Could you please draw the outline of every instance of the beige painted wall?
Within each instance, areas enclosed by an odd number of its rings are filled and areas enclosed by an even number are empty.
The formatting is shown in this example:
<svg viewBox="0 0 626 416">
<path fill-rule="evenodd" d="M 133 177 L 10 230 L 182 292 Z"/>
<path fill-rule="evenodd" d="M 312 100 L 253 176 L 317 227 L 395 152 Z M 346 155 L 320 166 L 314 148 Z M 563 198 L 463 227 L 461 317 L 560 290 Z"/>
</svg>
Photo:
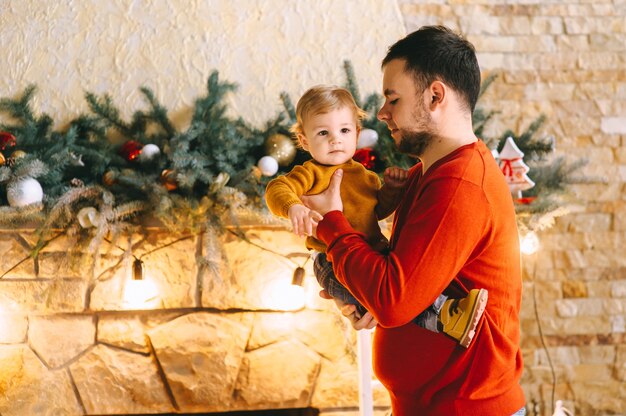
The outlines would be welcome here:
<svg viewBox="0 0 626 416">
<path fill-rule="evenodd" d="M 67 120 L 88 109 L 83 98 L 85 89 L 98 94 L 109 93 L 122 110 L 129 114 L 143 105 L 138 89 L 142 84 L 152 88 L 161 102 L 170 110 L 180 111 L 192 105 L 195 98 L 204 92 L 209 72 L 219 69 L 222 79 L 238 83 L 240 87 L 231 102 L 235 113 L 256 124 L 274 116 L 282 107 L 278 94 L 286 90 L 295 101 L 307 87 L 319 83 L 344 83 L 342 62 L 346 59 L 352 60 L 362 94 L 378 91 L 380 82 L 380 61 L 389 45 L 406 33 L 396 2 L 372 0 L 335 1 L 331 0 L 161 0 L 147 1 L 115 0 L 111 1 L 77 0 L 42 1 L 4 0 L 0 2 L 0 45 L 3 60 L 0 81 L 0 96 L 15 95 L 32 82 L 40 87 L 35 103 L 57 121 Z"/>
</svg>

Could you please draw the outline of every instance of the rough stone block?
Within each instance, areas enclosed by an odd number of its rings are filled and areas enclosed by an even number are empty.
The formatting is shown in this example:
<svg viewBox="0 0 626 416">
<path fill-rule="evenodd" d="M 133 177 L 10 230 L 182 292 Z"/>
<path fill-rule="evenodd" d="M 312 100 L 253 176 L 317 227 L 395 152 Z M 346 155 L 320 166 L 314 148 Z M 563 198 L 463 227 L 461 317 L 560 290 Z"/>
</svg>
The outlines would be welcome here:
<svg viewBox="0 0 626 416">
<path fill-rule="evenodd" d="M 206 412 L 225 411 L 230 409 L 235 385 L 250 332 L 250 328 L 232 320 L 204 312 L 199 312 L 182 316 L 163 325 L 151 329 L 148 333 L 152 346 L 180 410 L 186 412 L 202 411 Z"/>
<path fill-rule="evenodd" d="M 257 314 L 248 345 L 248 350 L 253 350 L 278 341 L 292 338 L 298 340 L 322 356 L 331 360 L 336 360 L 355 348 L 354 332 L 344 319 L 338 313 L 320 312 L 306 310 L 301 312 L 291 313 L 271 313 Z"/>
<path fill-rule="evenodd" d="M 0 304 L 11 304 L 11 310 L 18 312 L 33 313 L 74 312 L 79 312 L 84 310 L 85 294 L 86 282 L 82 280 L 67 280 L 59 279 L 52 281 L 14 281 L 10 280 L 6 281 L 0 281 Z"/>
<path fill-rule="evenodd" d="M 626 280 L 617 280 L 610 283 L 611 289 L 611 296 L 615 298 L 626 298 Z"/>
<path fill-rule="evenodd" d="M 4 416 L 23 416 L 28 415 L 55 416 L 59 415 L 78 416 L 84 413 L 74 392 L 70 378 L 66 370 L 49 371 L 27 345 L 4 346 L 0 345 L 0 399 L 0 413 Z"/>
<path fill-rule="evenodd" d="M 26 341 L 28 325 L 28 320 L 27 316 L 20 313 L 15 313 L 5 310 L 0 309 L 0 344 L 9 344 L 22 343 Z"/>
<path fill-rule="evenodd" d="M 537 34 L 546 35 L 544 34 L 558 35 L 562 34 L 564 30 L 564 26 L 562 17 L 558 16 L 552 16 L 530 15 L 530 32 L 533 34 Z"/>
<path fill-rule="evenodd" d="M 316 387 L 312 400 L 311 405 L 317 408 L 347 407 L 359 401 L 358 383 L 356 382 L 359 378 L 358 367 L 353 356 L 347 355 L 340 360 L 330 361 L 323 359 L 321 363 L 321 368 Z"/>
<path fill-rule="evenodd" d="M 98 345 L 70 366 L 70 371 L 84 406 L 88 414 L 122 414 L 145 413 L 160 413 L 173 412 L 174 408 L 169 398 L 163 383 L 158 373 L 157 367 L 152 357 L 111 348 L 103 345 Z"/>
<path fill-rule="evenodd" d="M 103 317 L 98 320 L 98 329 L 97 334 L 99 342 L 115 346 L 132 351 L 148 354 L 150 350 L 146 340 L 145 329 L 139 317 L 121 317 L 114 316 L 110 317 Z"/>
<path fill-rule="evenodd" d="M 314 383 L 319 373 L 320 357 L 306 346 L 296 341 L 290 340 L 281 342 L 247 353 L 244 360 L 237 382 L 235 407 L 246 408 L 266 408 L 271 409 L 308 407 L 313 393 Z"/>
<path fill-rule="evenodd" d="M 40 317 L 36 316 L 30 318 L 30 324 L 28 332 L 29 343 L 33 349 L 50 368 L 59 367 L 70 361 L 95 343 L 95 321 L 92 316 L 84 315 L 78 315 L 74 316 L 44 316 Z"/>
<path fill-rule="evenodd" d="M 562 288 L 563 298 L 584 298 L 588 297 L 587 283 L 582 281 L 575 281 L 567 280 L 563 281 L 561 286 Z"/>
</svg>

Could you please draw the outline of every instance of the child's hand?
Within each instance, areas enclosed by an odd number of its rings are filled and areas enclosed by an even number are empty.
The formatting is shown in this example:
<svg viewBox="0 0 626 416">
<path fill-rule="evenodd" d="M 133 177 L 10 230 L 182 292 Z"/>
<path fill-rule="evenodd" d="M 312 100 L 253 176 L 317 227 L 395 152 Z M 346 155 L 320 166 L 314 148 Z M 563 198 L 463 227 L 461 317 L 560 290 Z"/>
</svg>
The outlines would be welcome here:
<svg viewBox="0 0 626 416">
<path fill-rule="evenodd" d="M 409 173 L 408 170 L 393 166 L 395 167 L 390 167 L 385 170 L 383 178 L 384 184 L 392 188 L 400 188 L 404 186 L 408 178 Z"/>
<path fill-rule="evenodd" d="M 290 207 L 288 211 L 288 215 L 293 227 L 293 232 L 299 236 L 312 236 L 317 224 L 317 218 L 320 216 L 316 212 L 311 210 L 302 204 L 295 204 Z"/>
</svg>

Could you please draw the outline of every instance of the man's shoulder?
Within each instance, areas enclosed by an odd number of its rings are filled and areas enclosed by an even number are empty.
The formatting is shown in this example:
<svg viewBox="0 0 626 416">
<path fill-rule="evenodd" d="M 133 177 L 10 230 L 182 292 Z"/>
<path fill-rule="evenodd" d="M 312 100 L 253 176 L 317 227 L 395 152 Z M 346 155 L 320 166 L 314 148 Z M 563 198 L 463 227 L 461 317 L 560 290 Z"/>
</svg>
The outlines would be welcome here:
<svg viewBox="0 0 626 416">
<path fill-rule="evenodd" d="M 481 141 L 461 147 L 442 159 L 436 168 L 430 175 L 432 179 L 449 178 L 454 178 L 482 184 L 486 175 L 490 175 L 499 171 L 497 164 L 491 153 Z"/>
</svg>

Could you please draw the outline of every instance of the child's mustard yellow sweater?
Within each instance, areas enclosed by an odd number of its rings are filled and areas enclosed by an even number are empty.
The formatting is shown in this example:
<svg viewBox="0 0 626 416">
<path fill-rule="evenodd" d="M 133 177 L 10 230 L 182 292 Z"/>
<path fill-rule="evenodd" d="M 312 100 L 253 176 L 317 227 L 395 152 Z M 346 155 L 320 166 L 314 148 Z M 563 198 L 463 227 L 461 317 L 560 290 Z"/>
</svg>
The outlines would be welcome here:
<svg viewBox="0 0 626 416">
<path fill-rule="evenodd" d="M 366 169 L 358 162 L 351 160 L 341 165 L 329 166 L 310 160 L 301 165 L 296 166 L 288 173 L 275 178 L 267 185 L 265 198 L 270 211 L 277 216 L 288 218 L 288 211 L 291 206 L 302 203 L 299 196 L 316 194 L 325 190 L 328 186 L 333 173 L 340 168 L 344 171 L 341 186 L 341 193 L 345 216 L 355 230 L 364 234 L 369 244 L 376 250 L 381 250 L 387 246 L 387 239 L 382 235 L 378 222 L 393 213 L 402 195 L 402 189 L 393 189 L 381 185 L 379 177 L 373 172 Z M 308 237 L 305 244 L 307 248 L 325 252 L 327 245 L 312 237 Z"/>
</svg>

